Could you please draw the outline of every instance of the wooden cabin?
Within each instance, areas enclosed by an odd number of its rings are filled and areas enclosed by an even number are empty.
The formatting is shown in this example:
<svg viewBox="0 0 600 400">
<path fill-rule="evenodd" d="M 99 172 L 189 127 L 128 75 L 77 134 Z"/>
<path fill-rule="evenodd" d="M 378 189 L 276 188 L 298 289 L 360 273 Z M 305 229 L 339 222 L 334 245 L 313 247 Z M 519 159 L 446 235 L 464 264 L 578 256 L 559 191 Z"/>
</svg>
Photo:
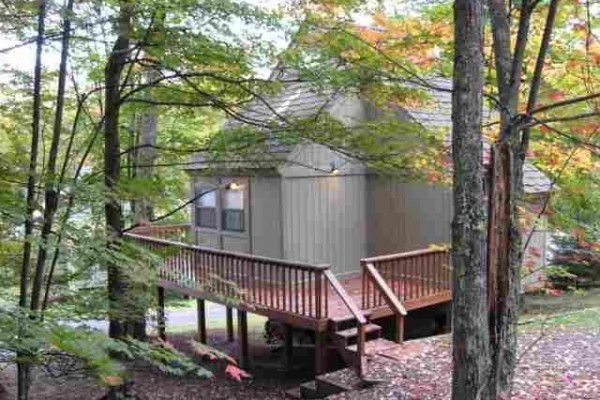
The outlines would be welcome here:
<svg viewBox="0 0 600 400">
<path fill-rule="evenodd" d="M 183 226 L 140 227 L 125 235 L 127 239 L 162 257 L 158 271 L 159 325 L 164 333 L 164 289 L 172 290 L 197 298 L 199 339 L 206 342 L 205 300 L 227 305 L 228 337 L 233 340 L 232 308 L 237 310 L 242 365 L 248 365 L 247 312 L 256 313 L 285 325 L 285 356 L 288 366 L 292 357 L 292 336 L 295 329 L 308 330 L 314 333 L 315 373 L 327 370 L 328 351 L 335 350 L 349 366 L 362 370 L 364 355 L 390 343 L 381 339 L 382 326 L 390 322 L 394 340 L 400 344 L 404 339 L 406 318 L 426 309 L 449 306 L 450 300 L 450 254 L 447 248 L 431 248 L 431 244 L 449 244 L 452 213 L 451 189 L 445 186 L 403 181 L 376 174 L 360 162 L 320 144 L 307 142 L 292 147 L 273 140 L 265 154 L 245 156 L 217 164 L 202 154 L 195 155 L 187 170 L 191 179 L 191 224 Z M 272 112 L 295 117 L 307 117 L 317 112 L 327 112 L 333 118 L 349 126 L 378 115 L 378 111 L 358 96 L 344 93 L 316 92 L 304 83 L 284 84 L 281 92 L 268 100 L 268 105 L 258 102 L 245 111 L 244 120 L 272 119 Z M 434 95 L 434 105 L 427 109 L 396 109 L 397 118 L 409 118 L 427 128 L 450 128 L 450 93 L 442 92 Z M 529 196 L 539 196 L 551 188 L 549 180 L 534 167 L 527 163 L 525 173 L 525 187 Z M 240 122 L 230 121 L 228 125 L 234 127 Z"/>
<path fill-rule="evenodd" d="M 360 162 L 347 157 L 321 144 L 309 143 L 288 147 L 276 144 L 270 146 L 271 154 L 237 160 L 224 165 L 212 163 L 200 154 L 188 168 L 191 179 L 191 197 L 199 197 L 191 209 L 197 244 L 227 250 L 312 263 L 328 263 L 337 276 L 358 271 L 360 258 L 415 250 L 449 243 L 451 238 L 452 200 L 451 187 L 415 182 L 404 182 L 374 173 Z M 314 92 L 306 83 L 286 84 L 279 94 L 267 100 L 268 104 L 255 104 L 243 115 L 249 118 L 274 118 L 271 112 L 303 119 L 324 109 L 333 118 L 349 126 L 377 117 L 380 113 L 357 95 Z M 432 92 L 433 104 L 427 109 L 396 108 L 397 117 L 416 121 L 425 129 L 451 129 L 451 100 L 449 92 Z M 528 162 L 525 167 L 525 190 L 529 196 L 538 196 L 550 190 L 550 180 Z M 536 233 L 532 242 L 543 248 L 546 234 L 542 231 Z M 450 89 L 450 81 L 437 79 L 436 86 Z M 240 126 L 240 121 L 229 121 L 229 126 Z M 544 263 L 543 257 L 539 256 L 535 263 Z"/>
</svg>

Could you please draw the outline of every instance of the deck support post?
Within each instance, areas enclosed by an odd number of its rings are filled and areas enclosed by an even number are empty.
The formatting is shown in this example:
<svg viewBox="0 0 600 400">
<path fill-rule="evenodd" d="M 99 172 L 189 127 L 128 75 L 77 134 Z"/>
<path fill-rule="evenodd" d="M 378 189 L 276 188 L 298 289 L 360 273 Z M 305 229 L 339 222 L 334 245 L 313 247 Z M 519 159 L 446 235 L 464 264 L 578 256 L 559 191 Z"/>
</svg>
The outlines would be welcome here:
<svg viewBox="0 0 600 400">
<path fill-rule="evenodd" d="M 398 314 L 396 315 L 395 316 L 395 342 L 400 344 L 403 343 L 404 339 L 404 325 L 405 319 L 403 315 Z"/>
<path fill-rule="evenodd" d="M 231 307 L 226 307 L 226 321 L 227 335 L 227 339 L 230 343 L 234 341 L 233 320 L 233 311 Z"/>
<path fill-rule="evenodd" d="M 166 340 L 166 330 L 165 307 L 165 289 L 159 285 L 157 288 L 157 327 L 159 336 L 162 340 Z"/>
<path fill-rule="evenodd" d="M 207 344 L 206 316 L 205 299 L 196 299 L 197 307 L 197 321 L 198 337 L 201 344 Z"/>
<path fill-rule="evenodd" d="M 238 326 L 238 335 L 240 342 L 240 363 L 243 368 L 248 368 L 249 364 L 248 345 L 248 335 L 247 316 L 247 312 L 243 310 L 237 310 Z"/>
<path fill-rule="evenodd" d="M 315 332 L 315 375 L 319 375 L 325 373 L 327 365 L 326 360 L 327 351 L 326 338 L 326 332 L 322 332 L 317 330 Z"/>
<path fill-rule="evenodd" d="M 293 346 L 293 326 L 289 324 L 285 324 L 285 335 L 284 352 L 284 356 L 285 370 L 290 372 L 292 368 Z"/>
</svg>

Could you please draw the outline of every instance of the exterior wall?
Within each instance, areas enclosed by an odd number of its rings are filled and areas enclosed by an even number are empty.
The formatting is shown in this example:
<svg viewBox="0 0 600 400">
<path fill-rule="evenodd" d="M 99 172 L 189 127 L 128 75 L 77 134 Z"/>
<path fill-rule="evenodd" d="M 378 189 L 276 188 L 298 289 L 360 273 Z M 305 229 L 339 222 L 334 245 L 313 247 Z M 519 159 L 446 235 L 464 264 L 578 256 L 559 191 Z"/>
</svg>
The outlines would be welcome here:
<svg viewBox="0 0 600 400">
<path fill-rule="evenodd" d="M 545 268 L 548 265 L 549 253 L 548 247 L 551 240 L 547 224 L 547 216 L 542 216 L 534 231 L 531 236 L 528 246 L 524 249 L 523 262 L 524 276 L 522 280 L 522 291 L 528 292 L 537 290 L 543 287 L 546 283 Z M 527 233 L 525 233 L 523 240 L 527 240 Z"/>
<path fill-rule="evenodd" d="M 369 176 L 367 185 L 368 195 L 367 209 L 368 217 L 368 252 L 370 256 L 402 252 L 425 248 L 432 244 L 448 244 L 451 240 L 452 200 L 451 188 L 423 183 L 406 183 L 388 178 Z"/>
<path fill-rule="evenodd" d="M 252 253 L 270 257 L 279 258 L 283 257 L 282 211 L 281 178 L 278 176 L 256 176 L 251 178 L 250 192 L 251 240 Z"/>
<path fill-rule="evenodd" d="M 359 259 L 367 255 L 366 236 L 366 177 L 362 175 L 331 175 L 314 177 L 290 177 L 282 180 L 283 218 L 283 240 L 284 258 L 294 260 L 330 264 L 334 273 L 341 274 L 359 270 Z"/>
</svg>

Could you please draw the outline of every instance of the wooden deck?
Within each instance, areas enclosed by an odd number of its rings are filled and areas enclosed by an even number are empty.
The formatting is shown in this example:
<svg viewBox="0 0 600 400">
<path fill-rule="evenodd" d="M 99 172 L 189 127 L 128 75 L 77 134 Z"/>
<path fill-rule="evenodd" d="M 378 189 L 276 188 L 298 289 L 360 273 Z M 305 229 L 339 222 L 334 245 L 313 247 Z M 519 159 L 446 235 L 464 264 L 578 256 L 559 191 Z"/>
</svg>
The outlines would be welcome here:
<svg viewBox="0 0 600 400">
<path fill-rule="evenodd" d="M 358 364 L 360 368 L 367 319 L 395 315 L 397 341 L 402 342 L 404 317 L 409 311 L 450 301 L 450 259 L 448 250 L 426 250 L 369 258 L 360 260 L 360 271 L 337 278 L 328 266 L 276 259 L 201 247 L 184 243 L 189 235 L 189 225 L 172 226 L 149 226 L 137 228 L 131 233 L 125 234 L 126 242 L 131 244 L 140 257 L 156 268 L 160 297 L 164 297 L 164 289 L 174 290 L 198 299 L 199 330 L 205 329 L 201 320 L 205 299 L 239 309 L 240 325 L 244 326 L 246 312 L 256 313 L 282 322 L 291 327 L 314 330 L 318 342 L 322 342 L 321 334 L 331 334 L 340 321 L 356 321 Z"/>
</svg>

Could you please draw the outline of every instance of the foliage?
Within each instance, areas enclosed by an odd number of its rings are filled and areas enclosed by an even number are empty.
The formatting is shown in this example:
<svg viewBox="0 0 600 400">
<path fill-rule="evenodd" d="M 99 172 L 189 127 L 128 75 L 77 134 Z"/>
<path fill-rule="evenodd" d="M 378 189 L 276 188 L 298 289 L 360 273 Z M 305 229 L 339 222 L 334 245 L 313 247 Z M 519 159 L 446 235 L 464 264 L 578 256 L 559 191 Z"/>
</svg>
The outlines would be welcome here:
<svg viewBox="0 0 600 400">
<path fill-rule="evenodd" d="M 589 172 L 580 174 L 569 179 L 563 179 L 560 190 L 553 199 L 551 219 L 555 227 L 559 230 L 553 239 L 556 247 L 553 261 L 559 268 L 551 277 L 551 281 L 560 286 L 571 284 L 586 286 L 600 284 L 600 218 L 597 211 L 600 207 L 600 183 L 597 172 Z"/>
</svg>

